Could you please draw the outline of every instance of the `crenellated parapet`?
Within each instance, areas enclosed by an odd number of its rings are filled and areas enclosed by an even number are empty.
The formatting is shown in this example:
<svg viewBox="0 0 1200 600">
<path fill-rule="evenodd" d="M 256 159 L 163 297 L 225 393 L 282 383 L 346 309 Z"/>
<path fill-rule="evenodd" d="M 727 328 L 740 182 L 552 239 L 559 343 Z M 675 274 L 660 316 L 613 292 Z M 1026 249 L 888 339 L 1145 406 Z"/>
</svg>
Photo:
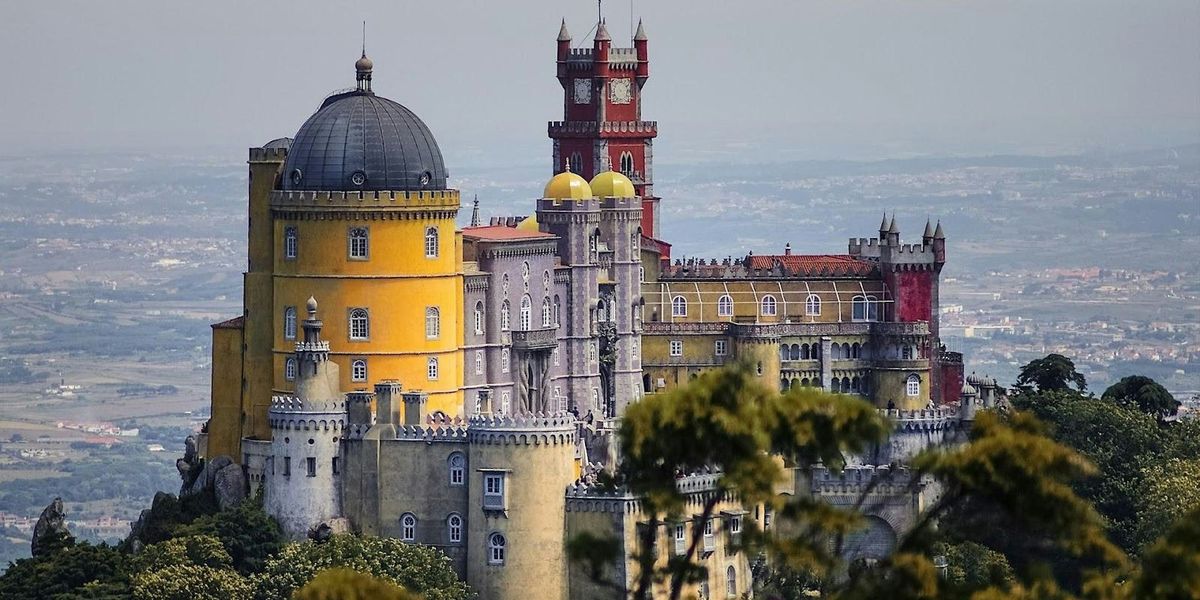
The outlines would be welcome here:
<svg viewBox="0 0 1200 600">
<path fill-rule="evenodd" d="M 468 439 L 473 444 L 520 445 L 557 445 L 574 444 L 577 436 L 576 420 L 573 414 L 565 413 L 557 413 L 553 414 L 537 413 L 535 414 L 504 416 L 472 416 L 468 422 Z"/>
<path fill-rule="evenodd" d="M 248 161 L 252 163 L 261 162 L 270 162 L 281 163 L 285 161 L 288 152 L 288 148 L 280 147 L 259 147 L 255 148 L 249 148 L 249 156 Z"/>
<path fill-rule="evenodd" d="M 960 420 L 959 410 L 946 408 L 935 408 L 933 409 L 907 410 L 891 409 L 880 409 L 879 412 L 894 422 L 898 432 L 935 432 L 958 427 Z"/>
<path fill-rule="evenodd" d="M 331 218 L 380 220 L 407 220 L 433 218 L 454 218 L 460 206 L 459 190 L 382 191 L 289 191 L 277 190 L 271 192 L 270 205 L 272 212 L 278 217 L 297 220 L 318 220 Z"/>
<path fill-rule="evenodd" d="M 813 467 L 810 477 L 811 489 L 814 494 L 830 495 L 860 494 L 868 491 L 873 495 L 902 497 L 913 490 L 915 486 L 926 483 L 932 480 L 929 476 L 922 475 L 905 467 L 894 467 L 890 465 L 856 465 L 844 467 L 839 473 L 822 466 Z"/>
</svg>

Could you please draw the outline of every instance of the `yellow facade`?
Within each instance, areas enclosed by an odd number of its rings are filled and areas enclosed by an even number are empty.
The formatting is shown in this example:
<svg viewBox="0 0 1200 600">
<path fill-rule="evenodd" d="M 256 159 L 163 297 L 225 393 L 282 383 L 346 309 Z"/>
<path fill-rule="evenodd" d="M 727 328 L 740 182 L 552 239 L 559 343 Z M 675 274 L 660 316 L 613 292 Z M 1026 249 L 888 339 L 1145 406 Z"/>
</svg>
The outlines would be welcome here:
<svg viewBox="0 0 1200 600">
<path fill-rule="evenodd" d="M 242 401 L 242 385 L 243 335 L 242 318 L 213 326 L 213 358 L 211 378 L 212 414 L 205 439 L 206 443 L 203 453 L 208 456 L 240 456 Z"/>
</svg>

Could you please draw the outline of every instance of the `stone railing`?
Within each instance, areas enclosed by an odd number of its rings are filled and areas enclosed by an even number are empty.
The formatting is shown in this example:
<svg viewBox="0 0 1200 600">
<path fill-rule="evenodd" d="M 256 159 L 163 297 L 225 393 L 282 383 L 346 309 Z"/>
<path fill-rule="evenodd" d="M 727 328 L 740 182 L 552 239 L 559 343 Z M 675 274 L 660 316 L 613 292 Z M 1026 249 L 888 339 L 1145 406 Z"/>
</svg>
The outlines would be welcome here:
<svg viewBox="0 0 1200 600">
<path fill-rule="evenodd" d="M 555 348 L 557 345 L 557 329 L 546 328 L 545 329 L 527 330 L 518 330 L 512 331 L 512 343 L 514 350 L 542 350 Z"/>
</svg>

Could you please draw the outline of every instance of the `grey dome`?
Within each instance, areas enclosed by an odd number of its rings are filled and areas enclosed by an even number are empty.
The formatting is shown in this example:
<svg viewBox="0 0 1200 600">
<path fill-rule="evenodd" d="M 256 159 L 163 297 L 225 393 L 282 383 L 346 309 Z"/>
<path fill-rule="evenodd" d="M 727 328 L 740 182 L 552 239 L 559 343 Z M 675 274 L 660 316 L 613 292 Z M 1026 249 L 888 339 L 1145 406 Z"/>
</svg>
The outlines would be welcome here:
<svg viewBox="0 0 1200 600">
<path fill-rule="evenodd" d="M 427 126 L 413 112 L 395 102 L 361 90 L 331 96 L 300 128 L 290 146 L 282 177 L 282 190 L 331 191 L 413 191 L 446 189 L 447 174 L 439 147 Z"/>
</svg>

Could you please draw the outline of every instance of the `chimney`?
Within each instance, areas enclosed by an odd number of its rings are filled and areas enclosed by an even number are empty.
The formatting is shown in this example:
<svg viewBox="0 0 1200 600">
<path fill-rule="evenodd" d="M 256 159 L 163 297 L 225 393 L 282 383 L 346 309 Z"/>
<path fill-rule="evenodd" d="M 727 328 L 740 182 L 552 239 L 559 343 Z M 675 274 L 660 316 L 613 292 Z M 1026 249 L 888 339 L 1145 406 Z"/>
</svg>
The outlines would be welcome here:
<svg viewBox="0 0 1200 600">
<path fill-rule="evenodd" d="M 786 256 L 790 256 L 792 253 L 790 242 L 785 245 L 784 254 Z"/>
<path fill-rule="evenodd" d="M 404 425 L 423 425 L 425 417 L 425 406 L 428 397 L 427 393 L 416 391 L 411 391 L 402 394 L 404 405 Z"/>
<path fill-rule="evenodd" d="M 398 380 L 386 380 L 375 384 L 375 393 L 377 400 L 377 424 L 384 425 L 395 425 L 400 424 L 399 403 L 402 390 L 402 386 Z"/>
</svg>

